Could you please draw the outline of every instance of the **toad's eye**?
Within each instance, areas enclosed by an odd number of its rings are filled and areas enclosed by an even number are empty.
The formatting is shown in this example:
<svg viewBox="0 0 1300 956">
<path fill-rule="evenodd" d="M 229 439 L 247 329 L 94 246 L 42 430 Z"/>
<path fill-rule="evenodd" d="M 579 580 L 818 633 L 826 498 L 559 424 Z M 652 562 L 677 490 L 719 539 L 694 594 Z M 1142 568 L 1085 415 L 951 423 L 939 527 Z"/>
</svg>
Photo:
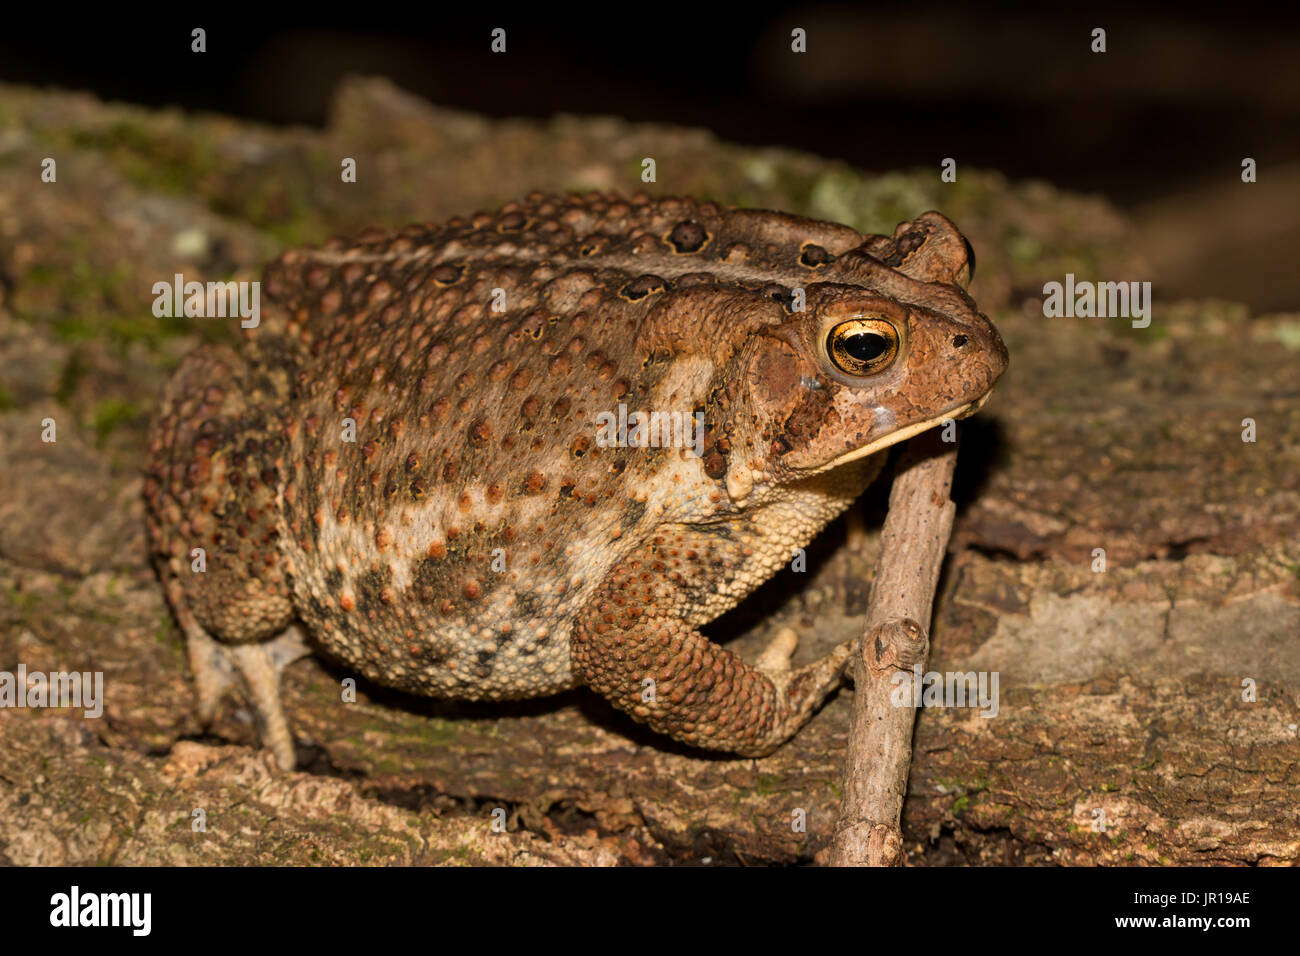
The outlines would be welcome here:
<svg viewBox="0 0 1300 956">
<path fill-rule="evenodd" d="M 882 319 L 855 318 L 838 324 L 831 329 L 827 338 L 827 352 L 835 366 L 844 373 L 857 377 L 875 374 L 889 367 L 899 353 L 899 334 L 892 324 Z"/>
</svg>

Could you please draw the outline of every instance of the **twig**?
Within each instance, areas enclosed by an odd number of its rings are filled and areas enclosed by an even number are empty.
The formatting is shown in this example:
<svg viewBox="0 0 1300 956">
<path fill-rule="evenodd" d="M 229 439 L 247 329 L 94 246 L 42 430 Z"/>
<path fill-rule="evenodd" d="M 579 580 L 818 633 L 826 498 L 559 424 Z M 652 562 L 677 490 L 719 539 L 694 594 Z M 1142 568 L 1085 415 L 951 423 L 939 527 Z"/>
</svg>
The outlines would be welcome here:
<svg viewBox="0 0 1300 956">
<path fill-rule="evenodd" d="M 910 692 L 900 707 L 890 702 L 898 686 L 890 679 L 898 672 L 911 672 L 917 663 L 924 672 L 928 656 L 931 613 L 941 565 L 951 533 L 955 507 L 949 497 L 957 450 L 956 444 L 940 442 L 937 429 L 911 440 L 899 459 L 882 536 L 882 550 L 873 584 L 855 677 L 855 695 L 848 739 L 843 795 L 828 862 L 837 866 L 889 866 L 901 864 L 903 854 L 900 820 L 910 764 L 915 711 Z"/>
</svg>

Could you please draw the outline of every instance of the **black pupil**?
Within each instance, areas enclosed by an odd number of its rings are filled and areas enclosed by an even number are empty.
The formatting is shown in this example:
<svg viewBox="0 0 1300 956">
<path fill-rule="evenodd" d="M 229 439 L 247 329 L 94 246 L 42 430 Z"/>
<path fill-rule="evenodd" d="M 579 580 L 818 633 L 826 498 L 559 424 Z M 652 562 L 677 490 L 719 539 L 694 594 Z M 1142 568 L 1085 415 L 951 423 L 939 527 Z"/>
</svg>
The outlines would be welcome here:
<svg viewBox="0 0 1300 956">
<path fill-rule="evenodd" d="M 866 363 L 875 360 L 888 350 L 889 344 L 885 338 L 879 334 L 867 332 L 857 332 L 846 337 L 843 346 L 844 352 L 855 360 Z"/>
</svg>

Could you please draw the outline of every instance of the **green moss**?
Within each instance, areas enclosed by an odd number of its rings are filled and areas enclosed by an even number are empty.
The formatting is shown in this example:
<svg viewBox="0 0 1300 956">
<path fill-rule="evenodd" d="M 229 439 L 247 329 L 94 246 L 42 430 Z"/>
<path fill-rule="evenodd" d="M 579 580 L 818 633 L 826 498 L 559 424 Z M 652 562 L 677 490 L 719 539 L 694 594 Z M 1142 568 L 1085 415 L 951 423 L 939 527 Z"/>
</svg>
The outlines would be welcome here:
<svg viewBox="0 0 1300 956">
<path fill-rule="evenodd" d="M 153 634 L 154 640 L 160 645 L 175 653 L 180 650 L 179 633 L 173 624 L 172 617 L 164 610 L 159 614 Z"/>
<path fill-rule="evenodd" d="M 1153 318 L 1148 326 L 1144 328 L 1132 326 L 1132 319 L 1119 319 L 1113 320 L 1113 327 L 1116 335 L 1122 338 L 1136 341 L 1140 344 L 1150 344 L 1167 339 L 1170 335 L 1168 328 Z"/>
<path fill-rule="evenodd" d="M 789 165 L 765 163 L 766 167 L 772 171 L 770 177 L 761 166 L 748 168 L 747 174 L 757 173 L 759 178 L 752 180 L 760 185 L 768 184 L 769 194 L 781 197 L 782 206 L 802 215 L 811 215 L 813 211 L 816 186 L 820 177 L 802 170 L 792 169 Z M 760 203 L 765 206 L 771 205 L 771 199 L 764 198 Z M 743 205 L 758 205 L 760 200 L 755 199 Z"/>
<path fill-rule="evenodd" d="M 74 313 L 55 318 L 51 324 L 56 335 L 65 342 L 76 343 L 92 341 L 104 342 L 120 354 L 134 344 L 141 344 L 152 352 L 157 352 L 168 338 L 197 331 L 205 340 L 221 340 L 223 322 L 167 317 L 157 317 L 148 312 L 127 314 Z"/>
<path fill-rule="evenodd" d="M 1013 263 L 1020 265 L 1028 265 L 1036 263 L 1040 260 L 1043 254 L 1042 244 L 1037 238 L 1012 229 L 1008 234 L 1003 236 L 1003 246 L 1007 251 Z"/>
<path fill-rule="evenodd" d="M 1280 322 L 1271 331 L 1271 335 L 1286 348 L 1290 350 L 1300 349 L 1300 322 Z"/>
<path fill-rule="evenodd" d="M 461 735 L 459 726 L 445 719 L 434 717 L 427 717 L 414 723 L 413 729 L 418 733 L 417 739 L 422 745 L 449 746 L 459 741 Z M 493 726 L 490 731 L 499 736 L 499 728 Z"/>
<path fill-rule="evenodd" d="M 322 216 L 309 196 L 307 183 L 313 178 L 309 173 L 296 177 L 276 177 L 251 179 L 245 193 L 237 186 L 214 193 L 208 203 L 214 211 L 224 216 L 245 220 L 287 247 L 320 243 L 333 234 L 334 228 Z"/>
<path fill-rule="evenodd" d="M 40 263 L 31 267 L 22 277 L 21 283 L 40 286 L 53 285 L 60 279 L 60 270 L 47 263 Z"/>
<path fill-rule="evenodd" d="M 78 350 L 72 350 L 60 371 L 54 394 L 55 401 L 66 407 L 75 393 L 79 382 L 86 371 L 85 361 Z"/>
<path fill-rule="evenodd" d="M 810 214 L 834 221 L 848 223 L 860 205 L 862 183 L 860 178 L 847 171 L 830 171 L 816 179 L 809 191 L 807 202 Z"/>
<path fill-rule="evenodd" d="M 98 443 L 102 445 L 112 433 L 122 424 L 142 419 L 144 414 L 134 403 L 118 398 L 109 398 L 98 403 L 92 411 L 91 424 L 96 434 Z"/>
<path fill-rule="evenodd" d="M 124 120 L 100 129 L 82 129 L 57 133 L 56 140 L 68 147 L 99 152 L 129 181 L 148 191 L 169 193 L 203 201 L 214 213 L 245 221 L 291 245 L 320 242 L 332 231 L 311 202 L 310 190 L 328 165 L 325 156 L 309 153 L 301 157 L 303 169 L 292 168 L 292 158 L 279 176 L 248 176 L 246 166 L 236 158 L 225 159 L 217 138 L 202 121 L 158 131 Z"/>
<path fill-rule="evenodd" d="M 282 222 L 271 222 L 263 225 L 264 231 L 286 247 L 294 247 L 306 245 L 316 245 L 324 242 L 333 234 L 333 230 L 318 217 L 304 213 L 303 217 Z"/>
<path fill-rule="evenodd" d="M 938 778 L 936 782 L 949 792 L 964 794 L 973 794 L 989 789 L 990 782 L 988 776 L 980 776 L 972 779 L 954 778 Z"/>
<path fill-rule="evenodd" d="M 3 593 L 7 603 L 18 609 L 23 614 L 33 609 L 40 601 L 39 597 L 35 594 L 19 591 L 10 585 L 6 585 Z"/>
<path fill-rule="evenodd" d="M 63 134 L 63 138 L 75 148 L 101 151 L 127 179 L 148 190 L 191 195 L 205 178 L 212 176 L 218 169 L 215 151 L 196 127 L 177 132 L 175 136 L 156 133 L 124 119 L 102 129 L 75 129 Z"/>
</svg>

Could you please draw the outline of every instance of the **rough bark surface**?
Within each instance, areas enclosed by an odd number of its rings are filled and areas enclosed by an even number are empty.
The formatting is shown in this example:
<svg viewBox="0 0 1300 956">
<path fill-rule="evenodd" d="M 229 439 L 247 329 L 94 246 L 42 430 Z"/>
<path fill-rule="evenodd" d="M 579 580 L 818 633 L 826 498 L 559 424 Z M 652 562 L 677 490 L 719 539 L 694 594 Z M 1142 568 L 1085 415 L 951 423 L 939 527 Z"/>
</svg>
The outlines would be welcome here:
<svg viewBox="0 0 1300 956">
<path fill-rule="evenodd" d="M 1252 315 L 1233 303 L 1162 301 L 1145 331 L 1116 320 L 1042 318 L 1042 284 L 1068 273 L 1102 279 L 1146 275 L 1130 224 L 1106 203 L 970 170 L 948 185 L 930 171 L 871 176 L 803 154 L 729 146 L 702 132 L 595 119 L 497 122 L 436 109 L 376 80 L 346 84 L 326 130 L 270 129 L 219 118 L 104 104 L 86 96 L 0 87 L 0 671 L 103 671 L 106 712 L 96 721 L 68 711 L 0 708 L 0 863 L 795 863 L 825 859 L 837 811 L 853 691 L 843 691 L 788 745 L 764 760 L 727 759 L 673 748 L 583 692 L 529 704 L 467 707 L 405 698 L 363 685 L 357 704 L 341 701 L 339 672 L 311 657 L 288 669 L 286 703 L 308 760 L 303 771 L 282 775 L 256 749 L 249 715 L 231 701 L 208 735 L 195 726 L 181 642 L 144 555 L 139 472 L 144 424 L 169 369 L 196 343 L 229 335 L 217 322 L 152 317 L 150 286 L 180 270 L 192 278 L 250 280 L 279 248 L 340 233 L 487 208 L 531 189 L 639 188 L 639 157 L 658 157 L 662 190 L 834 219 L 876 232 L 935 207 L 961 225 L 980 255 L 972 293 L 1002 330 L 1013 359 L 991 404 L 961 426 L 954 535 L 931 626 L 931 670 L 998 672 L 999 714 L 925 707 L 918 717 L 901 830 L 908 863 L 1295 863 L 1300 861 L 1300 402 L 1296 402 L 1300 315 Z M 878 537 L 851 545 L 840 525 L 818 540 L 805 575 L 788 571 L 710 631 L 743 654 L 755 652 L 777 626 L 800 632 L 800 661 L 861 632 Z M 338 157 L 353 155 L 369 174 L 340 185 Z M 885 492 L 876 488 L 864 502 L 869 527 L 880 526 Z M 58 157 L 58 184 L 38 182 L 44 156 Z M 57 422 L 57 443 L 40 441 L 44 418 Z M 1243 418 L 1256 421 L 1258 441 L 1242 442 Z M 495 809 L 504 810 L 508 833 L 492 831 Z"/>
</svg>

